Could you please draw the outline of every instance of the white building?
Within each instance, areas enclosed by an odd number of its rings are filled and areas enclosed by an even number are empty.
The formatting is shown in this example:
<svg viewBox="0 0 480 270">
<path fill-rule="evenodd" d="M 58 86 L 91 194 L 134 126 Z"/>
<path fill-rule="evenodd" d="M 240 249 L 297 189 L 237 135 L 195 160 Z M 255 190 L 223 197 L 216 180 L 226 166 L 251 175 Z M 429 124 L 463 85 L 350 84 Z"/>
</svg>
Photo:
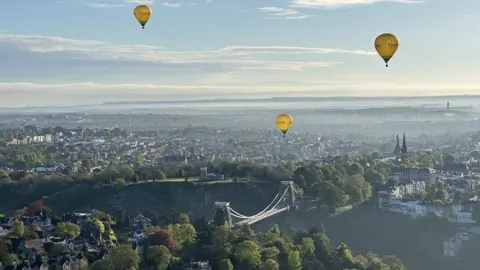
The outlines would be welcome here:
<svg viewBox="0 0 480 270">
<path fill-rule="evenodd" d="M 378 207 L 385 210 L 402 214 L 407 215 L 412 218 L 424 217 L 428 215 L 428 213 L 435 213 L 450 218 L 451 221 L 455 223 L 470 224 L 475 224 L 476 222 L 472 216 L 472 212 L 463 205 L 460 204 L 436 205 L 427 204 L 417 200 L 413 201 L 403 200 L 403 195 L 408 194 L 412 194 L 412 192 L 422 191 L 423 185 L 417 183 L 409 185 L 400 186 L 390 192 L 380 191 L 378 195 Z"/>
</svg>

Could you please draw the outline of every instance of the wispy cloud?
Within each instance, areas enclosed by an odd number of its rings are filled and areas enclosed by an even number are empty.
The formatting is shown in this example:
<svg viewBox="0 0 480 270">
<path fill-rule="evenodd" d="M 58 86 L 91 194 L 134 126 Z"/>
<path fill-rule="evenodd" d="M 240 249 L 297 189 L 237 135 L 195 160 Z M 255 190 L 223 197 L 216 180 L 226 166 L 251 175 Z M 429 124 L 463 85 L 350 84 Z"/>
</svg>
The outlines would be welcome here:
<svg viewBox="0 0 480 270">
<path fill-rule="evenodd" d="M 259 7 L 261 8 L 257 8 L 257 10 L 263 13 L 265 13 L 269 16 L 266 18 L 274 18 L 293 19 L 305 19 L 311 17 L 311 15 L 302 14 L 297 11 L 293 9 L 289 9 L 277 7 Z"/>
<path fill-rule="evenodd" d="M 126 4 L 116 4 L 106 3 L 90 2 L 86 2 L 85 5 L 94 8 L 115 8 L 129 6 Z"/>
<path fill-rule="evenodd" d="M 292 4 L 291 7 L 305 7 L 316 8 L 314 7 L 323 8 L 334 8 L 347 6 L 362 5 L 366 5 L 378 3 L 383 2 L 400 3 L 407 4 L 413 4 L 422 3 L 424 0 L 292 0 Z"/>
<path fill-rule="evenodd" d="M 99 60 L 117 61 L 144 62 L 155 64 L 195 64 L 200 68 L 204 65 L 214 64 L 223 69 L 244 70 L 277 70 L 297 71 L 309 68 L 318 68 L 332 66 L 340 62 L 306 61 L 283 61 L 271 60 L 271 56 L 299 55 L 310 54 L 310 55 L 339 54 L 374 55 L 374 51 L 358 50 L 351 50 L 332 48 L 301 47 L 287 46 L 229 46 L 219 49 L 195 51 L 173 51 L 161 47 L 141 45 L 115 45 L 93 40 L 80 40 L 51 36 L 34 36 L 0 33 L 0 45 L 9 46 L 18 50 L 45 54 L 46 53 L 66 53 L 66 59 Z M 268 60 L 261 56 L 270 56 Z"/>
<path fill-rule="evenodd" d="M 187 2 L 162 2 L 161 5 L 167 7 L 176 8 L 184 6 L 192 6 L 196 5 L 195 3 Z"/>
<path fill-rule="evenodd" d="M 298 13 L 298 12 L 292 9 L 288 9 L 277 7 L 262 7 L 258 8 L 259 11 L 267 13 L 272 16 L 278 16 L 297 15 Z"/>
<path fill-rule="evenodd" d="M 331 84 L 296 84 L 268 83 L 263 84 L 258 81 L 273 80 L 286 71 L 292 77 L 294 72 L 300 77 L 307 72 L 340 64 L 344 61 L 335 61 L 334 54 L 345 54 L 363 56 L 374 55 L 373 51 L 331 48 L 290 46 L 230 46 L 207 50 L 171 50 L 158 46 L 134 45 L 117 45 L 95 40 L 82 40 L 52 36 L 12 34 L 8 32 L 0 32 L 0 72 L 3 76 L 0 82 L 0 106 L 15 106 L 61 104 L 96 103 L 103 101 L 125 100 L 138 98 L 143 99 L 170 99 L 179 98 L 188 99 L 201 93 L 208 97 L 226 96 L 241 95 L 255 95 L 275 91 L 282 95 L 289 92 L 305 91 L 311 94 L 317 90 L 327 91 L 329 85 L 334 89 L 339 88 Z M 322 60 L 327 54 L 329 61 Z M 54 95 L 55 101 L 48 97 Z"/>
<path fill-rule="evenodd" d="M 116 8 L 129 6 L 134 5 L 148 5 L 152 6 L 156 4 L 160 5 L 165 7 L 176 8 L 184 6 L 192 6 L 197 4 L 193 2 L 175 1 L 176 0 L 170 1 L 164 1 L 162 2 L 150 0 L 97 0 L 93 1 L 84 2 L 82 3 L 90 7 L 97 8 Z"/>
</svg>

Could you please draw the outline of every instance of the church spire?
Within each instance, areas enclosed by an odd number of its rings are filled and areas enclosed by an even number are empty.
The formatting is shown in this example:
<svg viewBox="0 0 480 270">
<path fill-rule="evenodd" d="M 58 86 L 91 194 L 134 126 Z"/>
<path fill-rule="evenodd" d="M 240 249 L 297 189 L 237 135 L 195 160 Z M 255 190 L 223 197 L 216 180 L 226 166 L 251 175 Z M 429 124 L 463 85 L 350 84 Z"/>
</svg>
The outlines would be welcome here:
<svg viewBox="0 0 480 270">
<path fill-rule="evenodd" d="M 396 135 L 396 143 L 395 147 L 393 151 L 394 154 L 399 154 L 401 152 L 400 143 L 399 137 L 400 136 Z"/>
<path fill-rule="evenodd" d="M 405 133 L 403 133 L 403 137 L 402 148 L 401 150 L 402 154 L 407 154 L 407 147 Z"/>
</svg>

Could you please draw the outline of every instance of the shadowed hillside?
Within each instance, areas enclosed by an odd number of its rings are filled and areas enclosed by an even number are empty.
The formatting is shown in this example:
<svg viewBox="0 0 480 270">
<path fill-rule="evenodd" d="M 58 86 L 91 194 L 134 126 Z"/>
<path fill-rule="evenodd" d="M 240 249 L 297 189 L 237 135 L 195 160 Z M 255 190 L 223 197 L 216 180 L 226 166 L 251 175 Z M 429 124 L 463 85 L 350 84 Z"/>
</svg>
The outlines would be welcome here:
<svg viewBox="0 0 480 270">
<path fill-rule="evenodd" d="M 122 187 L 115 187 L 107 186 L 97 188 L 83 187 L 76 187 L 53 195 L 45 200 L 45 204 L 55 212 L 65 212 L 75 210 L 86 210 L 92 208 L 107 210 L 113 204 L 120 205 L 131 215 L 135 215 L 147 209 L 151 209 L 161 214 L 173 209 L 188 213 L 193 217 L 210 217 L 215 210 L 214 201 L 229 201 L 234 209 L 245 214 L 253 214 L 261 210 L 273 199 L 279 188 L 276 184 L 252 184 L 243 182 L 233 183 L 223 183 L 201 184 L 174 182 L 150 182 L 148 183 L 134 184 Z"/>
<path fill-rule="evenodd" d="M 75 210 L 80 211 L 92 209 L 109 210 L 112 205 L 119 205 L 132 215 L 151 209 L 161 215 L 173 209 L 188 213 L 192 218 L 203 217 L 208 219 L 214 214 L 214 201 L 230 201 L 232 208 L 247 215 L 254 214 L 263 209 L 273 199 L 279 188 L 278 184 L 260 183 L 251 184 L 246 182 L 201 184 L 178 182 L 150 182 L 119 186 L 104 186 L 95 188 L 88 185 L 75 185 L 71 183 L 70 187 L 66 186 L 62 189 L 49 189 L 49 185 L 42 189 L 40 193 L 44 198 L 44 203 L 56 213 L 66 212 Z M 432 217 L 428 219 L 411 220 L 402 215 L 376 210 L 371 203 L 364 203 L 342 214 L 332 217 L 320 212 L 292 212 L 269 218 L 254 226 L 261 230 L 276 222 L 284 229 L 289 226 L 302 230 L 323 224 L 334 245 L 345 242 L 356 252 L 363 253 L 370 251 L 381 255 L 396 254 L 405 264 L 409 270 L 449 270 L 444 268 L 446 259 L 442 254 L 442 243 L 443 239 L 453 234 L 455 228 L 448 221 Z M 29 194 L 27 186 L 19 198 Z M 24 201 L 29 202 L 16 198 L 16 205 Z M 30 197 L 30 202 L 40 198 L 34 198 Z M 0 193 L 8 191 L 4 189 Z M 7 205 L 13 206 L 13 202 Z"/>
</svg>

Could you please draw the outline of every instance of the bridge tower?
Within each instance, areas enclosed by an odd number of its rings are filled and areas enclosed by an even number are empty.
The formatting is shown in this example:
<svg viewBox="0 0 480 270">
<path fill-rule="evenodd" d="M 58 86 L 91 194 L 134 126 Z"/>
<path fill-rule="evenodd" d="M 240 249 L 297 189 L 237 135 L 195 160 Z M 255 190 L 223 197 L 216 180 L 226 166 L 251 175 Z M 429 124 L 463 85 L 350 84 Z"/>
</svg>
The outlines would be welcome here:
<svg viewBox="0 0 480 270">
<path fill-rule="evenodd" d="M 225 224 L 225 222 L 227 222 L 229 227 L 230 227 L 234 224 L 232 224 L 232 219 L 230 211 L 230 205 L 229 207 L 230 202 L 215 202 L 215 205 L 216 209 L 214 214 L 213 223 L 217 226 L 221 226 Z"/>
<path fill-rule="evenodd" d="M 289 190 L 286 195 L 284 199 L 284 201 L 288 200 L 288 203 L 291 209 L 295 207 L 295 201 L 296 197 L 295 196 L 295 192 L 293 186 L 293 181 L 281 181 L 282 186 L 280 188 L 280 195 L 281 193 L 282 195 L 286 188 L 289 188 Z"/>
</svg>

